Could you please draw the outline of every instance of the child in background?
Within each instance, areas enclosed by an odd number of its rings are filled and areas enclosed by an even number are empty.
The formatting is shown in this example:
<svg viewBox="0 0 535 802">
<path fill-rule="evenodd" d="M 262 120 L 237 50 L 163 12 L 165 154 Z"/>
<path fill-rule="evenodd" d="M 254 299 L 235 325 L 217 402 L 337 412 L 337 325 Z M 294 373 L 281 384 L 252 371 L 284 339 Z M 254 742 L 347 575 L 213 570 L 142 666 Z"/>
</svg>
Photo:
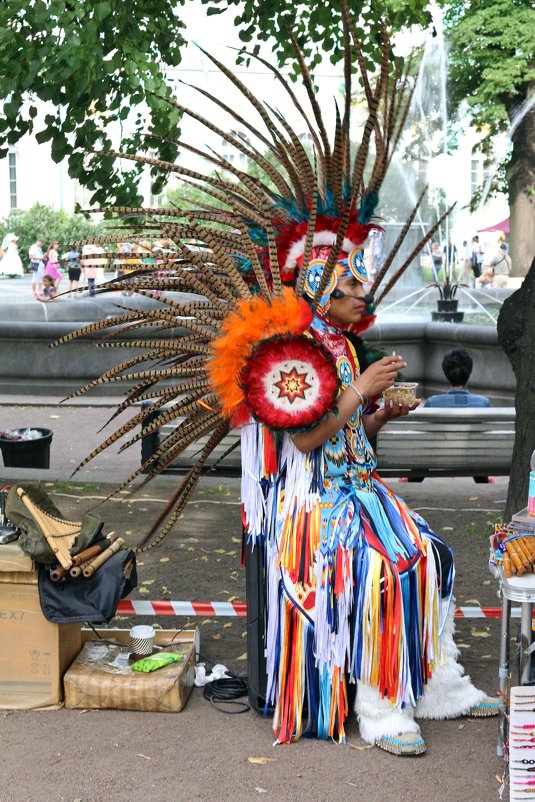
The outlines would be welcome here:
<svg viewBox="0 0 535 802">
<path fill-rule="evenodd" d="M 45 274 L 43 278 L 43 288 L 42 293 L 37 294 L 36 297 L 37 300 L 43 302 L 49 302 L 56 299 L 58 293 L 54 284 L 54 280 L 51 275 Z"/>
</svg>

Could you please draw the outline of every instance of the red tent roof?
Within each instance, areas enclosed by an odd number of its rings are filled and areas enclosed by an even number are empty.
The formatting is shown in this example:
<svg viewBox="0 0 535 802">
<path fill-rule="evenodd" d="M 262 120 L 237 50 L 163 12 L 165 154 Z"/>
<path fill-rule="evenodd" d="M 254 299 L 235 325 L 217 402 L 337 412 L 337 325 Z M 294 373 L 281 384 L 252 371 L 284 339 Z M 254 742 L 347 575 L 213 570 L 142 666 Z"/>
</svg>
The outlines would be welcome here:
<svg viewBox="0 0 535 802">
<path fill-rule="evenodd" d="M 500 231 L 507 234 L 510 232 L 509 223 L 509 218 L 508 218 L 500 222 L 491 226 L 477 230 L 480 232 L 493 232 Z"/>
</svg>

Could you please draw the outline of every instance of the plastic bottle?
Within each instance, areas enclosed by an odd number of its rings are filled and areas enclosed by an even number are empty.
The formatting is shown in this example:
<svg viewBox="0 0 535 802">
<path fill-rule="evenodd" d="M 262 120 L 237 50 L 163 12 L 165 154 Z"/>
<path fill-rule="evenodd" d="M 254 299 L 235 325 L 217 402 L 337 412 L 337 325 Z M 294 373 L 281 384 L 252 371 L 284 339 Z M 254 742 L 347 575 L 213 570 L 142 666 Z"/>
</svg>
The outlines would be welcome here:
<svg viewBox="0 0 535 802">
<path fill-rule="evenodd" d="M 528 499 L 528 514 L 535 517 L 535 450 L 531 456 L 530 466 L 531 470 L 529 478 Z"/>
</svg>

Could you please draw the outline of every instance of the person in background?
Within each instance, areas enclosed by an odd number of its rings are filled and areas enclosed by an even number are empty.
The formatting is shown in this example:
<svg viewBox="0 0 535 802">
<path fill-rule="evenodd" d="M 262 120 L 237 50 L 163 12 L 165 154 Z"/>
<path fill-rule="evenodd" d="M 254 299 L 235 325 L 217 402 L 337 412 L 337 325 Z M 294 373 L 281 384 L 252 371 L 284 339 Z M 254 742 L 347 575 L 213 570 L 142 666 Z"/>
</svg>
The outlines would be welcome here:
<svg viewBox="0 0 535 802">
<path fill-rule="evenodd" d="M 472 256 L 472 248 L 468 241 L 464 239 L 463 244 L 463 265 L 461 278 L 462 280 L 462 284 L 472 287 L 474 282 Z"/>
<path fill-rule="evenodd" d="M 455 408 L 472 407 L 487 408 L 491 406 L 489 399 L 485 396 L 470 393 L 467 386 L 473 367 L 473 360 L 468 351 L 460 347 L 453 349 L 444 356 L 442 366 L 444 374 L 450 386 L 450 390 L 446 393 L 433 395 L 425 401 L 424 406 L 434 408 Z M 474 476 L 474 482 L 479 483 L 487 483 L 495 481 L 488 476 Z"/>
<path fill-rule="evenodd" d="M 54 284 L 54 279 L 49 275 L 45 274 L 43 278 L 43 287 L 42 291 L 36 295 L 36 300 L 43 302 L 49 302 L 53 300 L 57 297 L 57 291 Z"/>
<path fill-rule="evenodd" d="M 94 248 L 94 253 L 102 255 L 98 260 L 94 260 L 97 268 L 96 277 L 97 283 L 104 283 L 105 279 L 105 271 L 108 266 L 108 260 L 105 249 L 101 245 L 101 244 L 95 241 Z"/>
<path fill-rule="evenodd" d="M 452 242 L 450 237 L 448 237 L 447 245 L 444 246 L 443 251 L 443 256 L 445 267 L 449 275 L 453 275 L 453 269 L 457 266 L 458 260 L 457 248 Z"/>
<path fill-rule="evenodd" d="M 28 252 L 30 273 L 32 274 L 32 292 L 34 296 L 42 292 L 42 285 L 44 273 L 44 258 L 43 249 L 45 242 L 44 237 L 38 235 L 36 242 L 31 245 Z"/>
<path fill-rule="evenodd" d="M 93 244 L 86 244 L 82 246 L 81 265 L 88 287 L 90 296 L 94 296 L 96 294 L 95 287 L 95 283 L 97 276 L 97 268 L 100 263 L 99 259 L 96 258 L 98 243 Z"/>
<path fill-rule="evenodd" d="M 482 272 L 482 268 L 484 256 L 484 249 L 482 245 L 479 240 L 479 236 L 475 235 L 472 240 L 472 271 L 475 279 L 479 278 Z"/>
<path fill-rule="evenodd" d="M 467 386 L 473 367 L 473 360 L 468 351 L 461 347 L 450 350 L 443 358 L 442 367 L 445 376 L 451 388 L 447 393 L 437 394 L 430 397 L 425 401 L 424 407 L 490 407 L 490 402 L 487 397 L 470 393 Z"/>
<path fill-rule="evenodd" d="M 508 283 L 508 278 L 512 265 L 511 260 L 507 252 L 507 244 L 501 243 L 497 254 L 492 259 L 489 266 L 476 281 L 476 285 L 479 286 L 490 284 L 495 288 L 506 288 Z"/>
<path fill-rule="evenodd" d="M 79 287 L 80 277 L 81 276 L 80 253 L 74 250 L 70 250 L 62 256 L 62 260 L 67 264 L 69 283 L 69 293 L 74 293 L 75 298 Z"/>
<path fill-rule="evenodd" d="M 57 250 L 59 245 L 57 241 L 52 241 L 47 252 L 47 261 L 45 269 L 45 274 L 51 277 L 54 282 L 55 289 L 59 292 L 59 286 L 61 282 L 62 276 L 60 269 L 59 255 Z"/>
<path fill-rule="evenodd" d="M 383 231 L 377 229 L 373 229 L 370 234 L 369 257 L 369 273 L 371 279 L 382 269 L 385 257 L 383 245 Z"/>
<path fill-rule="evenodd" d="M 435 241 L 431 243 L 431 255 L 433 267 L 433 271 L 436 278 L 438 278 L 440 271 L 442 267 L 442 255 L 439 242 Z"/>
<path fill-rule="evenodd" d="M 135 272 L 141 264 L 141 259 L 136 257 L 138 247 L 136 243 L 124 242 L 118 244 L 118 253 L 122 256 L 114 260 L 116 271 L 116 278 L 124 279 Z M 127 296 L 131 296 L 134 291 L 125 285 L 122 290 L 122 295 Z"/>
<path fill-rule="evenodd" d="M 4 253 L 0 263 L 0 274 L 6 275 L 12 278 L 24 276 L 24 269 L 18 251 L 17 243 L 19 238 L 14 233 L 10 233 L 5 236 L 1 246 Z"/>
</svg>

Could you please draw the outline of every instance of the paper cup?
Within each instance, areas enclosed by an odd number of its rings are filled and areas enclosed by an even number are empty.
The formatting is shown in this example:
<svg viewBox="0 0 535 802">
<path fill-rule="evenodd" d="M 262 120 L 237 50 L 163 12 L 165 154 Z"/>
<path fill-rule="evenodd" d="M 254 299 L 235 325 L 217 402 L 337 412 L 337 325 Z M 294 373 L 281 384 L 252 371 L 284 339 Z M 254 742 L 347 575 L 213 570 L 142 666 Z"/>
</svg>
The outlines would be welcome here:
<svg viewBox="0 0 535 802">
<path fill-rule="evenodd" d="M 397 382 L 383 392 L 383 399 L 386 404 L 391 401 L 396 404 L 406 401 L 411 405 L 416 401 L 416 389 L 419 385 L 416 383 L 402 382 Z"/>
<path fill-rule="evenodd" d="M 149 625 L 135 625 L 130 631 L 131 647 L 132 653 L 136 656 L 146 656 L 152 654 L 155 634 L 155 630 Z"/>
</svg>

